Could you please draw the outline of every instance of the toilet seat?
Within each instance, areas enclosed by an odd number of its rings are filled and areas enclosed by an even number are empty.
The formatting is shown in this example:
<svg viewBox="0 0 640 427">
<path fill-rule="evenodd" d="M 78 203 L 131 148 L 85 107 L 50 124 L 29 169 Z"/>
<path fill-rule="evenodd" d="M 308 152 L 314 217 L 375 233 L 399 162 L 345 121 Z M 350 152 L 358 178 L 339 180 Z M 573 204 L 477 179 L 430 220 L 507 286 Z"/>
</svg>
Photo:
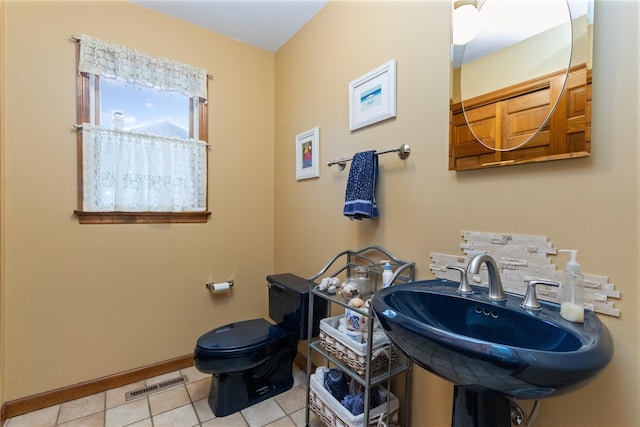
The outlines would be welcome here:
<svg viewBox="0 0 640 427">
<path fill-rule="evenodd" d="M 214 329 L 201 336 L 196 343 L 199 349 L 211 356 L 222 357 L 230 355 L 237 356 L 243 354 L 254 352 L 276 342 L 283 336 L 282 329 L 262 318 L 233 323 Z"/>
<path fill-rule="evenodd" d="M 250 368 L 261 363 L 273 353 L 284 342 L 295 341 L 294 337 L 289 337 L 283 329 L 261 318 L 228 324 L 212 330 L 203 335 L 198 339 L 195 351 L 195 359 L 196 367 L 203 372 L 222 372 L 237 371 Z"/>
</svg>

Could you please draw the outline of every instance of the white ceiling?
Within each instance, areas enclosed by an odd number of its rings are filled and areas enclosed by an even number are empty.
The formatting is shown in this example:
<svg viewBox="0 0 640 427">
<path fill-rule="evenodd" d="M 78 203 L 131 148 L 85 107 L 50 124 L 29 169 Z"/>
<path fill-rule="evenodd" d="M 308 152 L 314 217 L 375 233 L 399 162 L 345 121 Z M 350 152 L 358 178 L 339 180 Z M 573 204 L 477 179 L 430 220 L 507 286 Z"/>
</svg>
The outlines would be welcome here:
<svg viewBox="0 0 640 427">
<path fill-rule="evenodd" d="M 204 28 L 251 45 L 275 52 L 298 31 L 301 27 L 321 10 L 329 0 L 130 0 L 131 2 Z"/>
</svg>

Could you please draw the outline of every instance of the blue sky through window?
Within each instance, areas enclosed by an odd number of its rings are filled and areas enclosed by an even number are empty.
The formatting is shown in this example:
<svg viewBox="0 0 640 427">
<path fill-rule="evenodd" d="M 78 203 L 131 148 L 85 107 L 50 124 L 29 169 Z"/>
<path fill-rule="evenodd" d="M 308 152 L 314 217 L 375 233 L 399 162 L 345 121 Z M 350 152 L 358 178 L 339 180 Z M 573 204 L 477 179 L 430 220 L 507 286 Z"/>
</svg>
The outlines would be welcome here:
<svg viewBox="0 0 640 427">
<path fill-rule="evenodd" d="M 128 84 L 122 80 L 102 78 L 100 82 L 101 110 L 101 125 L 110 127 L 114 125 L 114 116 L 116 121 L 121 120 L 121 125 L 125 130 L 129 130 L 163 122 L 169 122 L 187 131 L 189 127 L 189 98 L 184 94 L 173 91 L 162 91 L 133 84 Z"/>
</svg>

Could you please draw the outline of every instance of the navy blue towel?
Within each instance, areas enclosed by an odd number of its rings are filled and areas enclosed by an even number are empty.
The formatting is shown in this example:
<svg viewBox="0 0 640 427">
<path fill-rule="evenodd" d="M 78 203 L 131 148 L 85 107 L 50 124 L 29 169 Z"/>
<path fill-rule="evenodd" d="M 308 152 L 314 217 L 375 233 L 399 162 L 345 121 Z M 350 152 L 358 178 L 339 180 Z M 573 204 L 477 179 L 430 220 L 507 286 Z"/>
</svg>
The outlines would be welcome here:
<svg viewBox="0 0 640 427">
<path fill-rule="evenodd" d="M 351 218 L 349 219 L 378 218 L 379 214 L 375 199 L 375 189 L 377 181 L 378 169 L 378 159 L 375 150 L 365 152 L 355 153 L 352 159 L 345 195 L 345 205 L 343 211 L 344 215 Z"/>
</svg>

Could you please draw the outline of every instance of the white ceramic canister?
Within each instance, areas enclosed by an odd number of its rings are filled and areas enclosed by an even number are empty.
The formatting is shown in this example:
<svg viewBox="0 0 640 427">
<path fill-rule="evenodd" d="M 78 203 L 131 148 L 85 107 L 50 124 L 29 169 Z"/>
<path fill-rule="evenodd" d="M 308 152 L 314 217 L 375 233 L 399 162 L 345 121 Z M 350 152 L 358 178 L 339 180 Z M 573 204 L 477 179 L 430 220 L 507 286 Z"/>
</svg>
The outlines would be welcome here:
<svg viewBox="0 0 640 427">
<path fill-rule="evenodd" d="M 356 310 L 351 308 L 346 308 L 345 313 L 346 325 L 348 329 L 358 331 L 365 331 L 368 326 L 368 317 L 360 313 Z"/>
</svg>

